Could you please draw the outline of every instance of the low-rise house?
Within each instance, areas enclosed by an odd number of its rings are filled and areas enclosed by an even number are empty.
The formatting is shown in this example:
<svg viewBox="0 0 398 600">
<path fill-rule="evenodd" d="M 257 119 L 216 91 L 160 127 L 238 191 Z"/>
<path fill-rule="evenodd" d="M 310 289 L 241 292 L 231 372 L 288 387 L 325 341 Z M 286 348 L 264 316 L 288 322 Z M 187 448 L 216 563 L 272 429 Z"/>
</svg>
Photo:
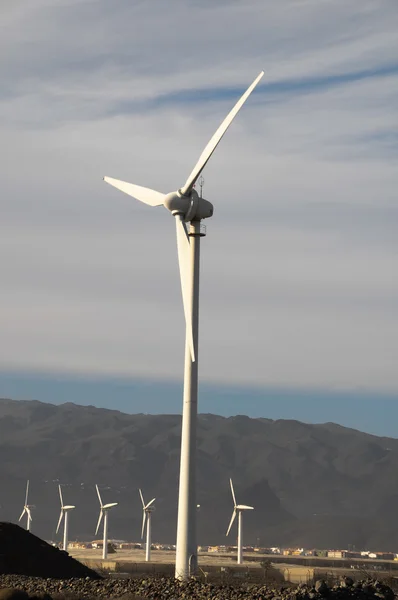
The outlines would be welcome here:
<svg viewBox="0 0 398 600">
<path fill-rule="evenodd" d="M 92 544 L 91 543 L 77 542 L 69 542 L 68 547 L 71 549 L 90 549 L 92 548 Z"/>
<path fill-rule="evenodd" d="M 359 552 L 355 552 L 344 550 L 328 550 L 327 553 L 327 557 L 330 558 L 334 558 L 338 559 L 345 558 L 360 558 L 361 556 Z"/>
</svg>

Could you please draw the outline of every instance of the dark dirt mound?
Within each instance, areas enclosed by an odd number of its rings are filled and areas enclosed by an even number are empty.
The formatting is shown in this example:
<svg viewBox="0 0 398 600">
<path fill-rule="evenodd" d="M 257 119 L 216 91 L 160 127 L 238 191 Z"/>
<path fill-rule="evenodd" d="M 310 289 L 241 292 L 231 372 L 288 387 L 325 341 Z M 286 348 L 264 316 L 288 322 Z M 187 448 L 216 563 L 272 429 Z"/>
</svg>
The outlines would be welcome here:
<svg viewBox="0 0 398 600">
<path fill-rule="evenodd" d="M 71 557 L 65 552 L 54 547 L 15 524 L 0 522 L 0 574 L 15 574 L 36 577 L 61 579 L 80 578 L 101 579 L 98 574 Z"/>
</svg>

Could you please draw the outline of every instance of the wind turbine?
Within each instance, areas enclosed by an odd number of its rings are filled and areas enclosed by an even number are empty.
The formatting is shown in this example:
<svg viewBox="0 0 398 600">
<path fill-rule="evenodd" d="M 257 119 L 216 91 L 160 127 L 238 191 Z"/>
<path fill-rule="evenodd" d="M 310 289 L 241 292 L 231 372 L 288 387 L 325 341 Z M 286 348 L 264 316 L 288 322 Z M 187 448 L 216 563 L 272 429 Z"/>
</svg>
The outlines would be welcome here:
<svg viewBox="0 0 398 600">
<path fill-rule="evenodd" d="M 25 501 L 24 505 L 23 510 L 19 518 L 20 522 L 26 512 L 27 518 L 27 525 L 26 527 L 27 531 L 30 531 L 30 527 L 32 519 L 31 513 L 31 509 L 33 506 L 28 504 L 29 483 L 29 480 L 27 480 L 26 490 Z"/>
<path fill-rule="evenodd" d="M 157 498 L 153 498 L 149 503 L 145 505 L 143 495 L 141 489 L 139 489 L 141 499 L 143 508 L 143 513 L 142 532 L 141 537 L 143 540 L 145 527 L 146 524 L 146 561 L 149 562 L 151 557 L 151 515 L 155 508 L 153 504 Z"/>
<path fill-rule="evenodd" d="M 200 227 L 201 220 L 213 216 L 213 204 L 199 196 L 194 187 L 203 170 L 229 126 L 264 74 L 262 71 L 241 97 L 221 124 L 203 151 L 184 185 L 176 191 L 166 194 L 144 187 L 107 177 L 103 179 L 111 185 L 142 202 L 151 206 L 164 206 L 175 217 L 176 223 L 177 247 L 186 329 L 184 385 L 180 469 L 175 577 L 187 580 L 197 569 L 196 518 L 196 437 L 198 378 L 198 342 L 200 238 L 206 234 Z M 190 223 L 189 232 L 186 223 Z"/>
<path fill-rule="evenodd" d="M 68 529 L 69 531 L 68 513 L 76 507 L 72 505 L 64 505 L 63 500 L 61 485 L 58 485 L 61 505 L 61 510 L 57 527 L 56 533 L 58 533 L 63 517 L 64 519 L 64 525 L 63 546 L 63 550 L 67 552 L 68 546 Z"/>
<path fill-rule="evenodd" d="M 103 505 L 101 497 L 97 483 L 96 488 L 100 504 L 100 513 L 95 533 L 95 535 L 97 534 L 101 523 L 102 518 L 104 517 L 103 542 L 103 552 L 102 557 L 104 560 L 107 559 L 108 551 L 108 511 L 113 507 L 117 506 L 119 503 L 110 503 Z"/>
<path fill-rule="evenodd" d="M 237 564 L 242 564 L 242 515 L 245 510 L 252 510 L 255 508 L 250 506 L 244 505 L 237 505 L 236 500 L 232 479 L 230 479 L 230 485 L 234 504 L 234 508 L 231 520 L 227 531 L 226 536 L 228 536 L 231 529 L 233 522 L 238 514 L 238 537 L 237 560 Z"/>
</svg>

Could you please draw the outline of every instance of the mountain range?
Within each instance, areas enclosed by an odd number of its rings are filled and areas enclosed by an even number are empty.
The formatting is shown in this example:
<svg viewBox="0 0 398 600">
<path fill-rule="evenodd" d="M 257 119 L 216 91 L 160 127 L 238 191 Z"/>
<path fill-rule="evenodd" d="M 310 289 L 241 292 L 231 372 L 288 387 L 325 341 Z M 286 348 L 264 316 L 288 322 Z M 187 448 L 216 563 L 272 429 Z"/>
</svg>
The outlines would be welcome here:
<svg viewBox="0 0 398 600">
<path fill-rule="evenodd" d="M 233 508 L 228 478 L 233 478 L 238 502 L 254 506 L 255 510 L 244 514 L 244 543 L 268 546 L 292 546 L 341 549 L 350 547 L 398 551 L 398 525 L 395 517 L 398 497 L 398 440 L 370 435 L 332 423 L 310 424 L 289 420 L 256 419 L 241 415 L 227 418 L 211 414 L 201 414 L 198 421 L 197 500 L 201 507 L 198 517 L 198 544 L 235 543 L 235 531 L 226 539 L 225 534 Z M 29 503 L 34 505 L 32 531 L 44 539 L 56 539 L 55 530 L 59 513 L 58 482 L 63 486 L 64 501 L 77 506 L 71 516 L 70 539 L 93 540 L 99 507 L 94 485 L 98 483 L 105 502 L 119 502 L 110 514 L 110 537 L 139 541 L 142 515 L 138 488 L 142 488 L 145 498 L 156 497 L 156 512 L 153 519 L 153 540 L 167 543 L 175 542 L 181 419 L 179 415 L 124 414 L 118 411 L 66 403 L 55 405 L 34 401 L 0 400 L 0 521 L 16 521 L 22 510 L 27 478 L 31 481 Z"/>
</svg>

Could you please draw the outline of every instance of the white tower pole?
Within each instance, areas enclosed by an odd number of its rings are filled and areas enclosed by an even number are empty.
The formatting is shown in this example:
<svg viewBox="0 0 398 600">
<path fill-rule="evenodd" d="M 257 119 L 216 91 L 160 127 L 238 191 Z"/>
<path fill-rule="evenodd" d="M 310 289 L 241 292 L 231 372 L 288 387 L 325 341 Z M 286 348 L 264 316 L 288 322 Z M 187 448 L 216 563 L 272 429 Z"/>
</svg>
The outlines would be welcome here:
<svg viewBox="0 0 398 600">
<path fill-rule="evenodd" d="M 146 527 L 147 525 L 146 538 L 146 562 L 149 562 L 151 559 L 151 511 L 148 511 L 147 516 L 147 522 Z"/>
<path fill-rule="evenodd" d="M 27 511 L 27 531 L 30 531 L 30 524 L 31 520 L 29 511 Z"/>
<path fill-rule="evenodd" d="M 64 527 L 63 546 L 63 550 L 66 551 L 67 551 L 68 547 L 68 510 L 65 510 L 64 513 Z"/>
<path fill-rule="evenodd" d="M 242 564 L 242 512 L 244 511 L 238 510 L 238 538 L 237 559 L 237 564 Z"/>
<path fill-rule="evenodd" d="M 103 552 L 102 557 L 105 561 L 106 560 L 108 555 L 108 510 L 104 510 L 104 520 L 103 541 Z"/>
<path fill-rule="evenodd" d="M 184 392 L 183 399 L 182 426 L 178 512 L 175 577 L 182 580 L 186 580 L 197 571 L 196 514 L 196 436 L 197 414 L 198 384 L 198 353 L 199 279 L 200 257 L 200 221 L 193 221 L 190 228 L 190 260 L 191 290 L 190 299 L 192 307 L 192 326 L 195 360 L 192 361 L 187 334 L 185 350 Z"/>
</svg>

